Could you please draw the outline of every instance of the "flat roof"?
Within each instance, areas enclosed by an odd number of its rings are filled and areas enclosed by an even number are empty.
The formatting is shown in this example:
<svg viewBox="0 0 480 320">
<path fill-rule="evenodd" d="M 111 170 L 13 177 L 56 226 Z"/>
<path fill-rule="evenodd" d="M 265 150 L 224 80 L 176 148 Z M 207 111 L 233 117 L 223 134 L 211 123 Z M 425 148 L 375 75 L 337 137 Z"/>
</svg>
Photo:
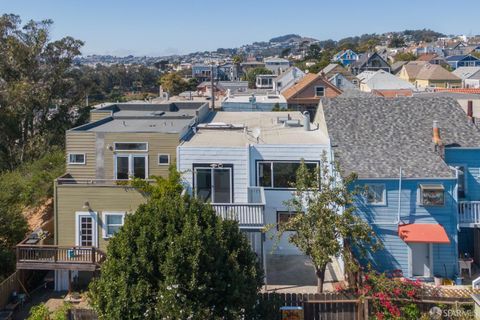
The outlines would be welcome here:
<svg viewBox="0 0 480 320">
<path fill-rule="evenodd" d="M 259 95 L 254 95 L 256 100 L 256 103 L 286 103 L 286 100 L 284 96 L 280 94 L 263 94 Z M 246 95 L 238 95 L 228 96 L 221 102 L 224 103 L 250 103 L 250 99 L 253 95 L 249 95 L 245 94 Z"/>
<path fill-rule="evenodd" d="M 304 117 L 301 112 L 296 111 L 292 112 L 216 112 L 209 122 L 198 125 L 197 131 L 189 140 L 184 142 L 181 146 L 200 147 L 240 147 L 250 144 L 255 144 L 262 145 L 266 144 L 279 145 L 310 145 L 314 144 L 327 145 L 329 141 L 327 133 L 318 128 L 316 124 L 310 124 L 310 131 L 306 131 L 302 126 Z M 280 120 L 289 118 L 292 125 L 286 125 Z"/>
<path fill-rule="evenodd" d="M 111 118 L 103 123 L 86 130 L 92 132 L 147 132 L 170 133 L 179 133 L 187 126 L 195 121 L 191 116 L 190 118 L 180 119 L 146 119 L 148 118 L 140 119 L 117 119 Z"/>
</svg>

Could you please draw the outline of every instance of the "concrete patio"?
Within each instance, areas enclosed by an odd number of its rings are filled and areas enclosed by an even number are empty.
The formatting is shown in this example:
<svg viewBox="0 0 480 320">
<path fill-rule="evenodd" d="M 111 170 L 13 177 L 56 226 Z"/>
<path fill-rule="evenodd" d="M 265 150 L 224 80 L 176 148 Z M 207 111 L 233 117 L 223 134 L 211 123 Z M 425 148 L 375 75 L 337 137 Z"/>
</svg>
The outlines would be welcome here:
<svg viewBox="0 0 480 320">
<path fill-rule="evenodd" d="M 314 293 L 317 289 L 317 279 L 313 265 L 308 257 L 300 255 L 267 255 L 267 284 L 264 286 L 263 291 L 289 292 L 304 293 Z M 334 283 L 342 282 L 344 278 L 338 262 L 335 258 L 333 262 L 328 264 L 325 278 L 324 291 L 334 291 Z"/>
</svg>

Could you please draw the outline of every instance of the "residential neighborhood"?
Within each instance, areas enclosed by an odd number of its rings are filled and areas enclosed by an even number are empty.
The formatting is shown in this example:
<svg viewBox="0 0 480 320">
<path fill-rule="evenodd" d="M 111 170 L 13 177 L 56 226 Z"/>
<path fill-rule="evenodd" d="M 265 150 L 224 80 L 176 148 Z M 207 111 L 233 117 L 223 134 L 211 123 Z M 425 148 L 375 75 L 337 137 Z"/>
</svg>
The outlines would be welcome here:
<svg viewBox="0 0 480 320">
<path fill-rule="evenodd" d="M 88 27 L 79 23 L 73 12 L 85 13 L 84 4 L 63 4 L 56 9 L 51 0 L 40 1 L 45 7 L 22 0 L 8 5 L 0 20 L 0 319 L 125 319 L 480 319 L 480 29 L 470 20 L 451 22 L 440 30 L 429 29 L 450 14 L 433 6 L 431 17 L 420 16 L 422 23 L 384 21 L 365 8 L 357 8 L 365 16 L 346 14 L 350 21 L 329 30 L 318 30 L 335 16 L 324 12 L 326 21 L 319 21 L 313 11 L 294 18 L 285 2 L 274 5 L 248 3 L 250 15 L 234 21 L 232 13 L 243 10 L 226 1 L 220 6 L 178 3 L 153 4 L 142 20 L 134 4 L 99 4 Z M 94 20 L 98 13 L 113 10 L 121 17 L 132 11 L 130 29 L 106 16 L 112 30 Z M 427 8 L 428 4 L 398 8 L 400 18 Z M 187 18 L 173 28 L 165 22 L 182 15 Z M 305 7 L 320 8 L 318 3 L 300 0 Z M 283 25 L 271 26 L 288 16 Z M 270 11 L 260 23 L 260 13 Z M 214 12 L 216 21 L 205 21 Z"/>
</svg>

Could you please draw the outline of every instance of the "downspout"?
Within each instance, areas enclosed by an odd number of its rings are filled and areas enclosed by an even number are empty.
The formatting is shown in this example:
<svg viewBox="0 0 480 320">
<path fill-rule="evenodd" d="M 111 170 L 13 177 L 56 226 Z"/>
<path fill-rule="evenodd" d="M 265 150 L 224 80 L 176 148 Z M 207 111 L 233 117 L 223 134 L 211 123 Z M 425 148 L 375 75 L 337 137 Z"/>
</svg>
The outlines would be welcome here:
<svg viewBox="0 0 480 320">
<path fill-rule="evenodd" d="M 397 219 L 395 223 L 396 224 L 398 225 L 400 223 L 401 209 L 401 200 L 402 182 L 402 169 L 400 166 L 399 175 L 399 183 L 398 200 L 398 204 Z"/>
</svg>

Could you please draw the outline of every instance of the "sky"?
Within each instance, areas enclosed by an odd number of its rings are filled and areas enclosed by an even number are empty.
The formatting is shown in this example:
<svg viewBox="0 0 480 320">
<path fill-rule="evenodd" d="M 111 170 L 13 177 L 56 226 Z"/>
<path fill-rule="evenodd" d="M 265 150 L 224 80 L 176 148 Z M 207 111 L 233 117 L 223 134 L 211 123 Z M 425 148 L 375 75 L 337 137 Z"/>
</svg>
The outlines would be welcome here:
<svg viewBox="0 0 480 320">
<path fill-rule="evenodd" d="M 81 54 L 143 55 L 157 56 L 236 47 L 256 41 L 266 41 L 275 36 L 294 33 L 322 40 L 329 39 L 337 40 L 345 37 L 364 34 L 427 28 L 447 34 L 460 34 L 473 35 L 480 34 L 480 0 L 381 0 L 344 0 L 340 1 L 320 0 L 129 0 L 0 0 L 0 12 L 19 14 L 23 21 L 53 19 L 52 40 L 68 35 L 86 42 Z"/>
</svg>

